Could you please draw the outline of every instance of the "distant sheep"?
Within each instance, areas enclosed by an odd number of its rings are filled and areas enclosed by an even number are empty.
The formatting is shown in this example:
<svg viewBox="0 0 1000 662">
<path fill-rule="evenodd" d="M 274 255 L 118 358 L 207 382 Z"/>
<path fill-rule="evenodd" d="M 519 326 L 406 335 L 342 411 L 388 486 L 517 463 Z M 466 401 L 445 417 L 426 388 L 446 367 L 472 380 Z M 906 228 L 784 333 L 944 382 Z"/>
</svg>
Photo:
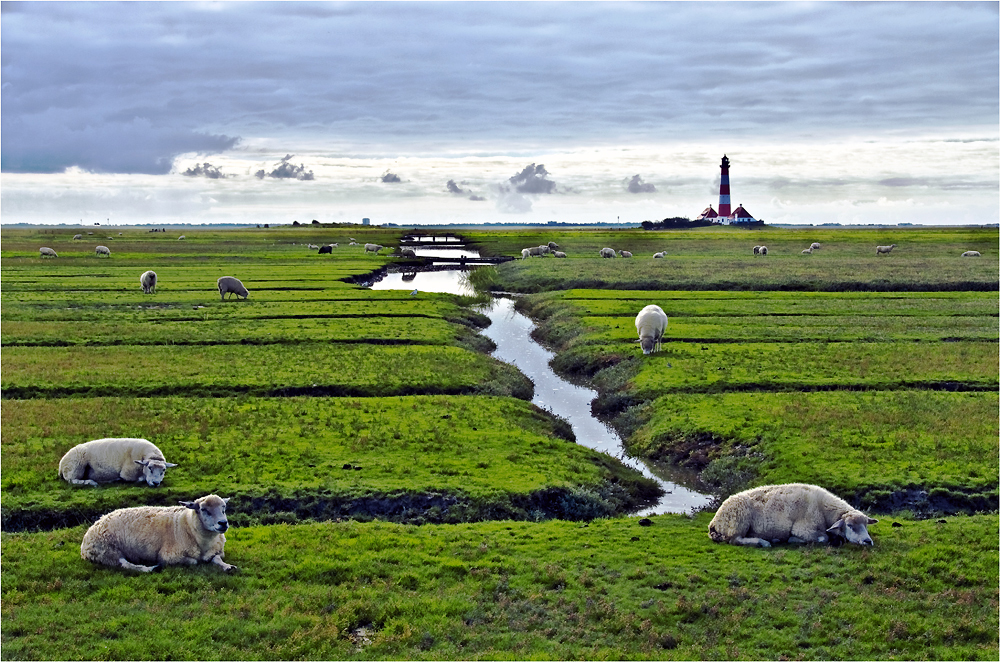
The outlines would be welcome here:
<svg viewBox="0 0 1000 662">
<path fill-rule="evenodd" d="M 668 317 L 658 305 L 648 305 L 639 312 L 636 318 L 635 323 L 643 353 L 647 355 L 660 349 L 661 340 L 666 330 L 668 323 Z"/>
<path fill-rule="evenodd" d="M 351 240 L 349 244 L 349 246 L 354 246 L 358 245 L 358 243 L 352 240 Z"/>
<path fill-rule="evenodd" d="M 620 252 L 620 256 L 623 258 L 630 258 L 633 256 L 631 252 L 623 250 L 621 251 Z"/>
<path fill-rule="evenodd" d="M 547 244 L 550 249 L 554 251 L 560 248 L 559 245 L 554 242 L 551 241 Z"/>
<path fill-rule="evenodd" d="M 753 247 L 753 254 L 756 255 L 760 254 L 760 250 L 762 247 L 758 245 Z"/>
<path fill-rule="evenodd" d="M 559 251 L 554 251 L 553 254 L 554 258 L 566 258 L 567 256 L 565 252 Z"/>
<path fill-rule="evenodd" d="M 81 234 L 76 234 L 75 236 L 74 234 L 73 240 L 81 240 L 83 239 L 83 235 Z"/>
<path fill-rule="evenodd" d="M 603 258 L 613 258 L 617 256 L 615 252 L 612 248 L 605 247 L 600 250 L 600 256 Z"/>
<path fill-rule="evenodd" d="M 803 254 L 812 254 L 814 249 L 811 247 L 808 248 L 803 250 L 802 253 Z"/>
<path fill-rule="evenodd" d="M 411 248 L 400 248 L 400 254 L 402 257 L 415 258 L 416 256 L 415 251 Z"/>
<path fill-rule="evenodd" d="M 888 246 L 876 246 L 876 255 L 883 254 L 887 254 L 891 252 L 893 248 L 897 247 L 896 243 Z"/>
<path fill-rule="evenodd" d="M 338 248 L 340 244 L 336 243 L 332 243 L 327 245 L 331 247 L 332 248 Z"/>
<path fill-rule="evenodd" d="M 541 246 L 536 246 L 534 247 L 530 247 L 526 250 L 528 250 L 530 256 L 539 256 L 544 255 L 544 253 Z"/>
<path fill-rule="evenodd" d="M 550 253 L 552 249 L 547 245 L 540 245 L 538 248 L 540 252 L 540 254 L 545 255 Z"/>
<path fill-rule="evenodd" d="M 155 272 L 150 270 L 143 273 L 140 277 L 140 283 L 144 294 L 148 294 L 155 293 L 156 284 L 157 282 L 157 276 Z"/>
<path fill-rule="evenodd" d="M 321 246 L 323 247 L 319 247 L 318 254 L 332 254 L 332 247 L 330 246 Z"/>
<path fill-rule="evenodd" d="M 100 256 L 105 256 L 110 257 L 111 253 L 109 248 L 102 245 L 100 245 L 95 248 L 95 255 Z"/>
<path fill-rule="evenodd" d="M 737 545 L 769 547 L 772 543 L 784 541 L 795 543 L 815 542 L 826 543 L 829 539 L 828 534 L 836 534 L 855 544 L 872 546 L 873 542 L 866 527 L 877 522 L 820 486 L 797 483 L 779 485 L 766 485 L 732 495 L 723 502 L 709 525 L 709 537 L 716 542 L 726 542 Z"/>
<path fill-rule="evenodd" d="M 240 280 L 230 276 L 223 276 L 218 279 L 217 283 L 220 294 L 222 300 L 225 300 L 227 294 L 235 294 L 239 297 L 246 299 L 249 293 Z"/>
<path fill-rule="evenodd" d="M 377 254 L 384 247 L 377 244 L 365 243 L 365 252 L 366 254 L 370 252 Z"/>
<path fill-rule="evenodd" d="M 85 533 L 81 547 L 81 558 L 92 562 L 139 572 L 152 572 L 164 565 L 195 565 L 199 562 L 212 562 L 226 572 L 239 570 L 236 566 L 224 562 L 225 532 L 229 527 L 226 515 L 227 500 L 211 493 L 194 501 L 181 501 L 181 506 L 165 507 L 146 506 L 114 510 L 98 519 Z"/>
<path fill-rule="evenodd" d="M 49 257 L 53 258 L 58 257 L 57 253 L 52 249 L 48 247 L 42 247 L 39 249 L 40 257 Z"/>
<path fill-rule="evenodd" d="M 961 257 L 981 257 L 981 255 L 979 251 L 967 251 L 962 253 Z"/>
<path fill-rule="evenodd" d="M 58 475 L 71 484 L 98 486 L 99 484 L 121 480 L 128 482 L 145 482 L 152 487 L 156 487 L 163 481 L 166 469 L 177 465 L 165 461 L 163 453 L 149 440 L 136 438 L 104 438 L 83 443 L 73 447 L 62 457 L 59 464 Z"/>
<path fill-rule="evenodd" d="M 821 244 L 817 242 L 813 242 L 810 246 L 811 249 L 816 250 L 814 249 L 819 249 L 821 248 Z"/>
<path fill-rule="evenodd" d="M 185 240 L 186 238 L 186 236 L 184 235 L 182 235 L 178 237 L 178 240 Z"/>
<path fill-rule="evenodd" d="M 523 248 L 521 252 L 521 260 L 526 259 L 531 256 L 530 252 L 530 248 Z"/>
<path fill-rule="evenodd" d="M 769 255 L 768 254 L 768 248 L 765 246 L 760 246 L 759 250 L 759 254 L 763 256 Z"/>
</svg>

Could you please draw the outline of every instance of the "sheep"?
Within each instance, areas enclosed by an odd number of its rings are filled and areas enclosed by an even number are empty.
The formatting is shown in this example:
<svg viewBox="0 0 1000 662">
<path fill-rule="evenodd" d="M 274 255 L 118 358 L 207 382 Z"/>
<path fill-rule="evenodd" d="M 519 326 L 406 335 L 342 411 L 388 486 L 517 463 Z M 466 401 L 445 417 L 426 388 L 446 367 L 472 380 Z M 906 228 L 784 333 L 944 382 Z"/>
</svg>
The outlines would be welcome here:
<svg viewBox="0 0 1000 662">
<path fill-rule="evenodd" d="M 75 236 L 74 234 L 73 240 L 81 240 L 83 239 L 83 235 L 81 234 L 76 234 Z"/>
<path fill-rule="evenodd" d="M 236 294 L 238 298 L 241 297 L 245 300 L 248 296 L 249 292 L 245 287 L 240 280 L 230 276 L 223 276 L 218 279 L 217 283 L 222 301 L 226 299 L 226 294 Z"/>
<path fill-rule="evenodd" d="M 978 251 L 967 251 L 962 253 L 961 257 L 981 257 L 981 253 Z"/>
<path fill-rule="evenodd" d="M 877 522 L 820 486 L 793 483 L 780 485 L 767 485 L 744 491 L 731 496 L 724 501 L 709 524 L 709 537 L 716 542 L 727 542 L 737 545 L 769 547 L 772 542 L 788 541 L 794 543 L 814 542 L 825 543 L 829 540 L 828 534 L 836 534 L 855 544 L 874 546 L 866 527 Z"/>
<path fill-rule="evenodd" d="M 411 248 L 400 248 L 400 254 L 402 257 L 415 258 L 416 256 L 415 251 Z"/>
<path fill-rule="evenodd" d="M 658 305 L 646 305 L 637 316 L 635 322 L 643 354 L 647 355 L 660 349 L 661 339 L 666 330 L 668 323 L 668 317 Z"/>
<path fill-rule="evenodd" d="M 760 254 L 761 245 L 760 247 L 759 245 L 753 247 L 753 254 L 756 255 Z"/>
<path fill-rule="evenodd" d="M 768 248 L 765 246 L 760 246 L 759 254 L 763 256 L 767 256 L 768 252 Z"/>
<path fill-rule="evenodd" d="M 186 236 L 184 235 L 182 235 L 178 237 L 178 240 L 185 240 L 186 238 Z"/>
<path fill-rule="evenodd" d="M 97 486 L 101 483 L 118 481 L 143 482 L 152 487 L 156 487 L 163 481 L 166 469 L 177 465 L 165 461 L 163 453 L 149 440 L 136 438 L 104 438 L 79 444 L 66 452 L 59 462 L 58 475 L 71 484 Z"/>
<path fill-rule="evenodd" d="M 882 254 L 886 254 L 890 253 L 892 249 L 896 247 L 896 243 L 888 246 L 876 246 L 876 255 Z"/>
<path fill-rule="evenodd" d="M 318 254 L 332 254 L 332 247 L 330 246 L 321 246 L 323 247 L 319 247 Z"/>
<path fill-rule="evenodd" d="M 605 247 L 600 250 L 600 256 L 603 258 L 613 258 L 617 256 L 615 252 L 612 248 Z"/>
<path fill-rule="evenodd" d="M 100 256 L 105 256 L 110 257 L 110 250 L 107 246 L 100 245 L 95 248 L 95 255 Z"/>
<path fill-rule="evenodd" d="M 653 255 L 654 260 L 655 259 L 663 259 L 666 254 L 665 252 L 658 252 Z"/>
<path fill-rule="evenodd" d="M 541 245 L 537 247 L 539 248 L 541 255 L 545 255 L 550 253 L 552 249 L 547 245 Z"/>
<path fill-rule="evenodd" d="M 384 247 L 377 244 L 365 243 L 365 253 L 372 252 L 376 254 Z"/>
<path fill-rule="evenodd" d="M 567 256 L 565 252 L 559 251 L 554 251 L 553 254 L 554 258 L 566 258 Z"/>
<path fill-rule="evenodd" d="M 630 258 L 633 256 L 631 252 L 623 250 L 620 251 L 620 256 L 623 258 Z"/>
<path fill-rule="evenodd" d="M 534 246 L 536 247 L 531 247 L 527 249 L 530 256 L 539 256 L 544 254 L 541 246 Z"/>
<path fill-rule="evenodd" d="M 352 240 L 351 240 L 349 244 L 349 246 L 354 246 L 358 245 L 358 243 Z"/>
<path fill-rule="evenodd" d="M 52 249 L 48 247 L 42 247 L 39 249 L 40 257 L 51 257 L 53 258 L 58 257 L 57 253 Z"/>
<path fill-rule="evenodd" d="M 526 259 L 531 256 L 530 255 L 530 249 L 526 248 L 523 248 L 521 252 L 521 258 L 522 260 Z"/>
<path fill-rule="evenodd" d="M 84 535 L 80 551 L 82 559 L 109 566 L 145 573 L 157 570 L 164 565 L 195 565 L 200 561 L 213 563 L 226 572 L 238 571 L 237 567 L 224 562 L 225 532 L 229 527 L 225 509 L 229 499 L 210 494 L 193 501 L 180 501 L 180 506 L 167 507 L 147 506 L 118 509 L 104 515 L 93 524 Z M 152 567 L 142 563 L 156 563 Z"/>
<path fill-rule="evenodd" d="M 338 248 L 340 244 L 336 243 L 332 243 L 328 245 L 332 248 Z"/>
<path fill-rule="evenodd" d="M 811 247 L 808 248 L 803 250 L 802 253 L 803 254 L 812 254 L 814 249 Z"/>
<path fill-rule="evenodd" d="M 550 249 L 554 251 L 560 248 L 559 247 L 555 242 L 550 241 L 547 245 Z"/>
<path fill-rule="evenodd" d="M 157 274 L 153 271 L 150 270 L 143 273 L 140 277 L 140 283 L 144 294 L 156 293 L 155 291 L 157 280 Z"/>
<path fill-rule="evenodd" d="M 817 242 L 813 242 L 810 246 L 811 249 L 816 250 L 814 249 L 819 249 L 821 248 L 821 244 Z"/>
</svg>

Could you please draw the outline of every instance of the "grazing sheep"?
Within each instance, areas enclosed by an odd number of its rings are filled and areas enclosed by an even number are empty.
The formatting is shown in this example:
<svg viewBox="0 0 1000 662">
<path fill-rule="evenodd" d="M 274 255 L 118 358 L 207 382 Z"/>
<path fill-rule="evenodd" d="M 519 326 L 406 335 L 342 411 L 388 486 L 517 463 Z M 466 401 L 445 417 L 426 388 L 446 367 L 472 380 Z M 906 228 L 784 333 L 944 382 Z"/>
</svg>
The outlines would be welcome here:
<svg viewBox="0 0 1000 662">
<path fill-rule="evenodd" d="M 62 457 L 59 464 L 58 475 L 71 484 L 88 485 L 97 487 L 99 483 L 122 480 L 128 482 L 145 482 L 152 487 L 156 487 L 163 481 L 166 469 L 177 465 L 165 461 L 163 454 L 153 443 L 145 439 L 133 438 L 104 438 L 83 443 L 73 447 Z"/>
<path fill-rule="evenodd" d="M 318 254 L 332 254 L 332 247 L 330 246 L 321 246 L 323 247 L 319 247 Z"/>
<path fill-rule="evenodd" d="M 42 247 L 39 249 L 40 257 L 58 257 L 56 251 L 48 247 Z"/>
<path fill-rule="evenodd" d="M 77 234 L 72 238 L 75 240 L 81 240 L 83 239 L 83 235 L 81 234 Z"/>
<path fill-rule="evenodd" d="M 554 251 L 560 248 L 559 247 L 555 242 L 550 241 L 547 245 L 550 249 Z"/>
<path fill-rule="evenodd" d="M 161 566 L 178 564 L 195 565 L 200 561 L 214 563 L 227 572 L 238 570 L 236 566 L 224 563 L 225 532 L 228 528 L 226 505 L 228 500 L 211 493 L 194 501 L 181 501 L 181 506 L 166 507 L 146 506 L 114 510 L 98 519 L 85 533 L 81 547 L 81 557 L 92 562 L 139 572 L 152 572 Z M 143 563 L 156 563 L 152 567 Z"/>
<path fill-rule="evenodd" d="M 760 246 L 759 254 L 765 257 L 768 253 L 768 248 L 765 246 Z"/>
<path fill-rule="evenodd" d="M 102 245 L 100 245 L 95 248 L 95 255 L 100 256 L 105 256 L 110 257 L 111 253 L 109 248 Z"/>
<path fill-rule="evenodd" d="M 332 248 L 338 248 L 340 244 L 336 243 L 332 243 L 328 245 Z"/>
<path fill-rule="evenodd" d="M 182 235 L 178 237 L 178 240 L 185 240 L 186 238 L 186 236 L 184 235 Z"/>
<path fill-rule="evenodd" d="M 567 256 L 565 252 L 559 251 L 554 251 L 553 254 L 554 258 L 566 258 Z"/>
<path fill-rule="evenodd" d="M 803 250 L 802 253 L 803 254 L 812 254 L 814 249 L 811 247 L 808 248 Z"/>
<path fill-rule="evenodd" d="M 819 249 L 821 248 L 821 244 L 817 242 L 813 242 L 810 246 L 811 249 L 816 250 L 814 249 Z"/>
<path fill-rule="evenodd" d="M 541 254 L 545 255 L 550 253 L 552 249 L 547 245 L 541 245 L 537 248 L 539 249 Z"/>
<path fill-rule="evenodd" d="M 150 270 L 143 273 L 140 277 L 140 283 L 144 294 L 156 293 L 155 291 L 157 280 L 157 274 L 153 271 Z"/>
<path fill-rule="evenodd" d="M 530 249 L 526 248 L 523 248 L 521 252 L 521 260 L 526 259 L 531 256 L 530 255 Z"/>
<path fill-rule="evenodd" d="M 410 248 L 400 248 L 400 254 L 402 257 L 415 258 L 416 256 L 415 251 Z"/>
<path fill-rule="evenodd" d="M 798 483 L 778 485 L 766 485 L 732 495 L 723 502 L 709 525 L 709 536 L 714 541 L 742 545 L 769 547 L 772 542 L 788 541 L 794 543 L 813 542 L 826 543 L 830 533 L 839 535 L 851 543 L 872 546 L 873 542 L 866 527 L 878 521 L 851 507 L 848 503 L 821 487 Z"/>
<path fill-rule="evenodd" d="M 981 257 L 981 255 L 979 251 L 967 251 L 962 253 L 962 257 Z"/>
<path fill-rule="evenodd" d="M 526 250 L 528 250 L 530 256 L 539 256 L 543 255 L 542 247 L 538 246 L 530 247 Z"/>
<path fill-rule="evenodd" d="M 623 258 L 630 258 L 633 256 L 631 252 L 623 250 L 621 251 L 620 252 L 620 256 Z"/>
<path fill-rule="evenodd" d="M 643 353 L 647 355 L 660 349 L 661 339 L 666 330 L 668 323 L 668 317 L 658 305 L 647 305 L 638 314 L 635 321 L 640 343 Z"/>
<path fill-rule="evenodd" d="M 886 254 L 890 253 L 892 249 L 896 247 L 896 243 L 888 246 L 876 246 L 876 255 L 882 254 Z"/>
<path fill-rule="evenodd" d="M 248 296 L 249 292 L 245 287 L 240 280 L 230 276 L 223 276 L 218 279 L 217 283 L 222 301 L 226 299 L 226 294 L 236 294 L 238 298 L 241 297 L 245 300 Z"/>
<path fill-rule="evenodd" d="M 365 252 L 366 254 L 370 252 L 377 254 L 383 247 L 383 246 L 375 244 L 367 243 L 365 245 Z"/>
<path fill-rule="evenodd" d="M 350 240 L 349 246 L 354 246 L 358 245 L 358 243 L 352 240 L 351 242 Z"/>
<path fill-rule="evenodd" d="M 760 252 L 761 246 L 758 245 L 753 247 L 753 253 L 754 255 L 758 255 Z"/>
<path fill-rule="evenodd" d="M 613 258 L 617 256 L 615 252 L 612 248 L 605 247 L 600 250 L 600 256 L 603 258 Z"/>
</svg>

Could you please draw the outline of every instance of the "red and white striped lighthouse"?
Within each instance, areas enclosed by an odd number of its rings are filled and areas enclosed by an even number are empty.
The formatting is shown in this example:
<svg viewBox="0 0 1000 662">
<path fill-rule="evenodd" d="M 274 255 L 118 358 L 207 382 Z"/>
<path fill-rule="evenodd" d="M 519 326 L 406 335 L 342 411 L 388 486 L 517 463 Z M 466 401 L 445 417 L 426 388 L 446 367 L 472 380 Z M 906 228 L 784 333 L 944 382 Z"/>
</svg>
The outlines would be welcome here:
<svg viewBox="0 0 1000 662">
<path fill-rule="evenodd" d="M 718 216 L 724 218 L 731 216 L 730 188 L 729 179 L 729 161 L 726 155 L 723 155 L 721 163 L 721 177 Z"/>
</svg>

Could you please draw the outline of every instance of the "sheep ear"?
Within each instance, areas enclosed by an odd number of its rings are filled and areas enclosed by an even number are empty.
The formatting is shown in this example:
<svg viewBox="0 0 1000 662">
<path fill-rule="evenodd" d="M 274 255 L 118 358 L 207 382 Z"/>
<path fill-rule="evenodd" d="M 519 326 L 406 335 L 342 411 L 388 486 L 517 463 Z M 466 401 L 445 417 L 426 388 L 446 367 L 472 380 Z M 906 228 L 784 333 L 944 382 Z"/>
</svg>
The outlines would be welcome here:
<svg viewBox="0 0 1000 662">
<path fill-rule="evenodd" d="M 840 534 L 844 528 L 845 524 L 844 520 L 840 519 L 832 526 L 826 530 L 829 533 L 835 533 Z"/>
<path fill-rule="evenodd" d="M 176 463 L 167 463 L 169 462 L 165 463 L 165 467 L 170 468 L 178 466 Z"/>
<path fill-rule="evenodd" d="M 222 499 L 224 503 L 224 504 L 228 504 L 228 503 L 230 499 L 229 497 Z"/>
<path fill-rule="evenodd" d="M 190 509 L 197 510 L 199 509 L 199 504 L 194 501 L 180 501 L 179 503 L 184 506 Z"/>
<path fill-rule="evenodd" d="M 148 462 L 147 460 L 135 460 L 134 462 L 137 464 L 144 466 L 144 467 L 147 466 Z"/>
<path fill-rule="evenodd" d="M 867 523 L 868 524 L 874 524 L 878 522 L 880 520 L 872 518 L 868 518 Z"/>
</svg>

